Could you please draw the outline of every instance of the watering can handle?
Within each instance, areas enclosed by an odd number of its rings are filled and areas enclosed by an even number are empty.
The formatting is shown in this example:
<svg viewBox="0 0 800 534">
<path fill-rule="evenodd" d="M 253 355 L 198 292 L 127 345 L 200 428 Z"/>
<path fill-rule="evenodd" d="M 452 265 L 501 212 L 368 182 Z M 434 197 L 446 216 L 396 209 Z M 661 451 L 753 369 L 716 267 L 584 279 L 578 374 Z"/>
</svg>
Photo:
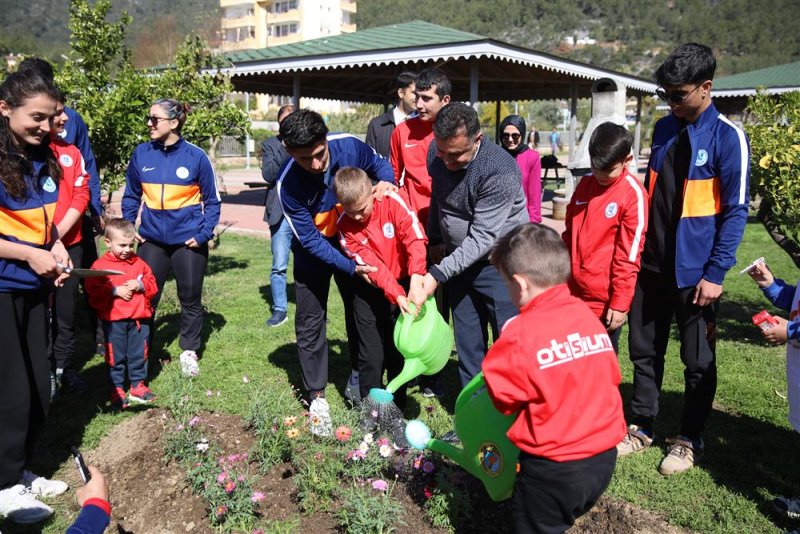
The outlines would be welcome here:
<svg viewBox="0 0 800 534">
<path fill-rule="evenodd" d="M 406 316 L 401 327 L 400 334 L 401 339 L 407 339 L 408 335 L 413 323 L 420 319 L 425 313 L 430 304 L 433 300 L 432 296 L 426 300 L 420 307 L 420 313 L 415 316 L 411 315 L 406 315 Z M 409 306 L 412 312 L 415 311 L 416 307 L 414 303 L 409 301 Z"/>
<path fill-rule="evenodd" d="M 471 397 L 481 389 L 486 386 L 483 374 L 483 372 L 480 372 L 466 385 L 457 398 L 455 405 L 455 410 L 456 412 L 465 404 L 469 401 Z"/>
</svg>

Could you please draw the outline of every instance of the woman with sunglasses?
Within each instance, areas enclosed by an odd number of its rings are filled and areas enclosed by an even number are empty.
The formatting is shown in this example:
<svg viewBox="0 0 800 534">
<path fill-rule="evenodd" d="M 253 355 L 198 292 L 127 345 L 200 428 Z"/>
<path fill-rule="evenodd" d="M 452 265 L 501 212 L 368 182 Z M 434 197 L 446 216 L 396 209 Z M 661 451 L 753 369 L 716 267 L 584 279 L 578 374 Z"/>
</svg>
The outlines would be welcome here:
<svg viewBox="0 0 800 534">
<path fill-rule="evenodd" d="M 500 127 L 502 147 L 513 156 L 522 173 L 522 186 L 525 194 L 528 214 L 531 222 L 538 223 L 542 222 L 541 211 L 542 187 L 541 180 L 541 160 L 539 152 L 532 149 L 525 143 L 526 123 L 520 115 L 509 115 L 502 121 Z"/>
<path fill-rule="evenodd" d="M 140 243 L 138 254 L 152 269 L 158 285 L 158 291 L 152 303 L 155 310 L 160 298 L 164 284 L 170 271 L 174 274 L 181 308 L 180 333 L 180 359 L 182 372 L 189 377 L 197 375 L 203 316 L 201 300 L 203 281 L 208 260 L 208 242 L 212 239 L 220 214 L 220 200 L 213 168 L 207 155 L 202 149 L 184 139 L 180 134 L 190 108 L 186 105 L 173 99 L 159 99 L 151 106 L 147 120 L 151 141 L 139 145 L 134 151 L 126 173 L 126 187 L 122 202 L 123 218 L 135 223 L 143 199 L 143 204 L 137 238 Z"/>
</svg>

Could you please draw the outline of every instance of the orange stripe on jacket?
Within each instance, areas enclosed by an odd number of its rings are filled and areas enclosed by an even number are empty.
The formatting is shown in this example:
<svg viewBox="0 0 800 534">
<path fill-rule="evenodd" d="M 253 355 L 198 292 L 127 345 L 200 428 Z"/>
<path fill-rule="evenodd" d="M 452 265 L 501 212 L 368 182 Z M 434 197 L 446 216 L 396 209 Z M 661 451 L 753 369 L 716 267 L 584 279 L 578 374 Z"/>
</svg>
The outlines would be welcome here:
<svg viewBox="0 0 800 534">
<path fill-rule="evenodd" d="M 342 209 L 341 204 L 337 203 L 331 210 L 325 212 L 321 212 L 315 215 L 314 219 L 314 223 L 317 229 L 326 237 L 332 237 L 336 235 L 338 231 L 337 222 L 343 210 Z"/>
<path fill-rule="evenodd" d="M 716 215 L 721 212 L 720 194 L 721 190 L 720 181 L 718 177 L 712 177 L 712 178 L 700 180 L 685 180 L 683 207 L 681 218 L 692 217 L 700 217 Z"/>
<path fill-rule="evenodd" d="M 195 184 L 186 185 L 142 183 L 142 190 L 145 203 L 148 208 L 156 210 L 172 210 L 194 205 L 200 204 L 202 198 L 199 185 Z"/>
<path fill-rule="evenodd" d="M 659 174 L 655 170 L 651 169 L 649 171 L 649 178 L 648 197 L 650 201 L 652 201 L 655 184 L 658 178 Z"/>
<path fill-rule="evenodd" d="M 50 241 L 51 233 L 51 225 L 56 206 L 56 202 L 44 205 L 44 211 L 41 207 L 19 210 L 12 210 L 5 208 L 0 208 L 0 234 L 9 237 L 13 237 L 21 241 L 37 245 L 44 245 Z"/>
</svg>

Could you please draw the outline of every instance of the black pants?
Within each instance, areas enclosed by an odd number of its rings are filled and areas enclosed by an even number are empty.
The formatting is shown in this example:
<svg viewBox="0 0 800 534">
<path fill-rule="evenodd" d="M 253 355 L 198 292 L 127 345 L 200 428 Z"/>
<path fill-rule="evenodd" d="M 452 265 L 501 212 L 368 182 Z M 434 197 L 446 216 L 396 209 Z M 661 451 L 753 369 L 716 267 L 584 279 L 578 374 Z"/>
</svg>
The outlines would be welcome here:
<svg viewBox="0 0 800 534">
<path fill-rule="evenodd" d="M 80 279 L 71 276 L 65 280 L 63 286 L 54 288 L 54 300 L 52 312 L 52 355 L 56 368 L 65 369 L 73 367 L 75 348 L 75 307 Z M 82 243 L 78 243 L 69 247 L 67 250 L 74 267 L 78 268 L 82 267 L 83 251 Z"/>
<path fill-rule="evenodd" d="M 176 280 L 177 292 L 181 307 L 180 332 L 179 346 L 183 350 L 200 351 L 202 343 L 203 310 L 201 300 L 203 283 L 208 260 L 208 249 L 207 244 L 194 249 L 184 245 L 163 245 L 146 240 L 138 249 L 138 254 L 152 269 L 158 288 L 158 292 L 152 301 L 153 308 L 156 308 L 162 294 L 163 286 L 171 270 Z M 154 317 L 150 332 L 152 340 L 154 332 Z"/>
<path fill-rule="evenodd" d="M 398 314 L 392 310 L 392 306 L 385 297 L 382 290 L 368 284 L 363 279 L 354 279 L 354 317 L 359 339 L 358 356 L 359 386 L 362 399 L 367 397 L 371 388 L 383 388 L 383 371 L 387 370 L 389 381 L 397 376 L 402 369 L 404 361 L 396 347 L 393 338 L 394 327 Z M 406 406 L 406 386 L 404 385 L 394 393 L 394 402 L 402 409 Z M 405 284 L 406 290 L 408 286 L 407 280 Z"/>
<path fill-rule="evenodd" d="M 520 469 L 516 479 L 512 499 L 512 511 L 516 534 L 534 533 L 561 534 L 572 526 L 576 519 L 591 509 L 606 489 L 611 479 L 616 462 L 616 447 L 585 459 L 563 462 L 557 462 L 521 452 L 519 459 Z"/>
<path fill-rule="evenodd" d="M 680 356 L 684 366 L 685 392 L 680 434 L 695 440 L 701 436 L 714 399 L 717 382 L 717 372 L 715 359 L 716 317 L 718 302 L 702 308 L 692 304 L 695 287 L 678 289 L 675 281 L 659 273 L 643 269 L 639 274 L 629 316 L 629 344 L 630 358 L 634 366 L 634 389 L 631 404 L 633 422 L 646 428 L 651 428 L 659 407 L 659 396 L 663 379 L 666 352 L 673 314 L 678 327 L 680 338 Z"/>
<path fill-rule="evenodd" d="M 354 283 L 353 277 L 340 271 L 335 271 L 321 263 L 315 263 L 316 269 L 294 269 L 296 303 L 295 326 L 298 354 L 301 367 L 304 388 L 310 392 L 324 391 L 328 378 L 328 348 L 326 323 L 327 319 L 327 303 L 331 277 L 333 277 L 338 288 L 344 305 L 345 323 L 352 370 L 357 368 L 359 340 L 353 313 Z"/>
<path fill-rule="evenodd" d="M 98 252 L 95 240 L 95 228 L 90 216 L 84 215 L 82 222 L 82 239 L 80 244 L 82 248 L 81 266 L 89 269 L 98 258 Z M 88 296 L 84 290 L 84 297 L 83 301 L 88 312 L 91 330 L 95 333 L 95 342 L 98 344 L 104 344 L 104 336 L 102 322 L 98 320 L 97 316 L 94 310 L 88 303 Z"/>
<path fill-rule="evenodd" d="M 32 457 L 37 439 L 49 410 L 50 394 L 50 369 L 47 352 L 47 290 L 0 293 L 0 340 L 3 346 L 0 352 L 0 440 L 0 490 L 18 483 L 22 472 Z"/>
</svg>

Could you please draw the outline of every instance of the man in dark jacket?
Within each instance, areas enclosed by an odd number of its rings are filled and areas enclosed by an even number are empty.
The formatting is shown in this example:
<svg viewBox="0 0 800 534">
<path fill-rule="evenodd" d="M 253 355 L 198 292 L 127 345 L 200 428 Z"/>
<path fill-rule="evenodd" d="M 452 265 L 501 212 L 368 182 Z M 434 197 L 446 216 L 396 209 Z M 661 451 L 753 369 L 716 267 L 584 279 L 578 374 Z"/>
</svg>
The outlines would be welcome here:
<svg viewBox="0 0 800 534">
<path fill-rule="evenodd" d="M 416 108 L 415 82 L 416 74 L 412 72 L 404 71 L 397 76 L 395 85 L 398 102 L 396 106 L 382 115 L 372 119 L 368 125 L 365 142 L 386 159 L 390 159 L 390 142 L 391 136 L 396 126 L 408 118 Z"/>
<path fill-rule="evenodd" d="M 430 258 L 432 264 L 420 285 L 412 284 L 408 299 L 418 306 L 434 293 L 438 284 L 447 282 L 452 313 L 462 386 L 466 385 L 479 371 L 488 346 L 488 326 L 492 328 L 494 340 L 498 337 L 500 327 L 517 313 L 504 282 L 487 257 L 497 239 L 521 224 L 529 222 L 519 168 L 513 158 L 501 147 L 489 141 L 484 142 L 477 113 L 468 104 L 450 103 L 439 111 L 433 126 L 434 139 L 428 154 L 428 171 L 432 179 L 432 193 L 427 230 L 431 245 Z"/>
<path fill-rule="evenodd" d="M 272 297 L 272 314 L 265 324 L 271 327 L 277 327 L 288 320 L 287 309 L 286 281 L 292 233 L 289 225 L 284 218 L 276 188 L 280 170 L 290 157 L 284 146 L 279 135 L 266 139 L 262 144 L 262 177 L 267 184 L 266 207 L 263 220 L 269 225 L 271 238 L 272 264 L 270 278 L 270 286 Z M 277 119 L 280 124 L 294 109 L 292 105 L 284 105 L 279 109 Z"/>
</svg>

